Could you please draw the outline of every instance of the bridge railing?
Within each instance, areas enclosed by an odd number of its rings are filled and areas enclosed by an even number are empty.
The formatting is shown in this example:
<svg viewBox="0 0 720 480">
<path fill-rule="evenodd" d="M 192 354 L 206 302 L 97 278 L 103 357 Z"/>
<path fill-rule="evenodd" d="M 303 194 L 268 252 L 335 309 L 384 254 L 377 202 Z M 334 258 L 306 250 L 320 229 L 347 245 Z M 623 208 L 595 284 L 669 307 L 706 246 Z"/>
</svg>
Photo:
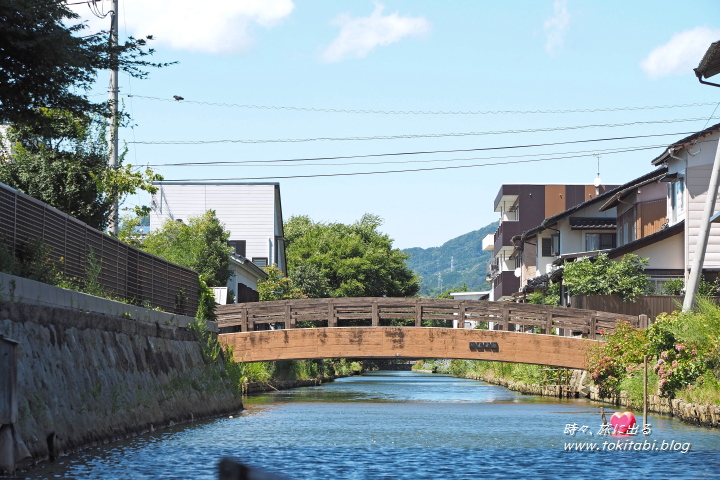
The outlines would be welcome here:
<svg viewBox="0 0 720 480">
<path fill-rule="evenodd" d="M 362 298 L 335 298 L 290 300 L 222 305 L 218 307 L 218 322 L 221 332 L 228 329 L 244 332 L 254 331 L 259 324 L 283 323 L 286 328 L 296 328 L 299 322 L 324 322 L 328 327 L 349 326 L 347 321 L 352 320 L 354 325 L 362 323 L 366 326 L 380 326 L 394 320 L 404 320 L 412 326 L 421 327 L 424 321 L 436 320 L 447 321 L 457 320 L 460 327 L 464 327 L 466 321 L 487 322 L 494 330 L 516 331 L 518 326 L 521 331 L 536 328 L 542 333 L 552 333 L 554 329 L 577 332 L 588 338 L 593 339 L 614 329 L 618 321 L 624 321 L 641 328 L 647 327 L 647 316 L 634 316 L 589 310 L 519 303 L 466 300 L 411 298 Z"/>
</svg>

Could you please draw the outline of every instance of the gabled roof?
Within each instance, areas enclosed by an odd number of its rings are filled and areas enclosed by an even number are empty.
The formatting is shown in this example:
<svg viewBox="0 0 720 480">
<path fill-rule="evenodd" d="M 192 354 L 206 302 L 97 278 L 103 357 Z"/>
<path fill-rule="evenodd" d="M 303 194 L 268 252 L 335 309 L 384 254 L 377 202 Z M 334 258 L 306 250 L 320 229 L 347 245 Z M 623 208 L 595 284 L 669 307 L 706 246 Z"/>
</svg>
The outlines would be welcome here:
<svg viewBox="0 0 720 480">
<path fill-rule="evenodd" d="M 657 169 L 633 180 L 623 185 L 616 187 L 601 194 L 593 198 L 575 206 L 556 215 L 545 219 L 540 225 L 523 233 L 522 235 L 522 239 L 533 236 L 537 234 L 566 217 L 586 207 L 603 200 L 607 201 L 610 198 L 629 185 L 634 183 L 638 183 L 657 176 L 659 171 L 663 169 Z"/>
<path fill-rule="evenodd" d="M 656 166 L 664 163 L 671 153 L 716 133 L 720 130 L 720 123 L 719 123 L 688 136 L 668 146 L 664 152 L 650 162 Z"/>
<path fill-rule="evenodd" d="M 630 253 L 638 249 L 666 239 L 684 231 L 684 221 L 681 221 L 672 226 L 661 230 L 657 232 L 611 250 L 607 253 L 610 258 L 616 258 L 628 253 Z"/>
<path fill-rule="evenodd" d="M 620 186 L 620 190 L 609 198 L 600 208 L 599 211 L 603 212 L 619 204 L 622 199 L 627 197 L 634 190 L 643 186 L 657 181 L 666 176 L 668 170 L 667 166 L 664 166 L 651 172 L 650 178 L 646 178 L 648 175 L 639 178 Z"/>
</svg>

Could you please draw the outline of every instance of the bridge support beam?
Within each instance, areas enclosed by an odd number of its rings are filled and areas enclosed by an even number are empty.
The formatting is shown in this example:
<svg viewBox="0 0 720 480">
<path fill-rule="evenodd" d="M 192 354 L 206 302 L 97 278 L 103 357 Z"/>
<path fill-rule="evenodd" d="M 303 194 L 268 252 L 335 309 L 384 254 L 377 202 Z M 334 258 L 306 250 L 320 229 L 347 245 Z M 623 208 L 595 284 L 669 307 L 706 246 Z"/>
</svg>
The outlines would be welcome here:
<svg viewBox="0 0 720 480">
<path fill-rule="evenodd" d="M 588 339 L 500 331 L 440 328 L 374 327 L 336 327 L 332 328 L 311 328 L 222 334 L 218 337 L 223 345 L 232 346 L 236 360 L 246 362 L 297 359 L 326 358 L 447 358 L 483 360 L 536 364 L 577 369 L 584 368 L 587 349 L 596 342 Z M 497 344 L 497 348 L 478 347 L 478 341 L 483 345 Z"/>
</svg>

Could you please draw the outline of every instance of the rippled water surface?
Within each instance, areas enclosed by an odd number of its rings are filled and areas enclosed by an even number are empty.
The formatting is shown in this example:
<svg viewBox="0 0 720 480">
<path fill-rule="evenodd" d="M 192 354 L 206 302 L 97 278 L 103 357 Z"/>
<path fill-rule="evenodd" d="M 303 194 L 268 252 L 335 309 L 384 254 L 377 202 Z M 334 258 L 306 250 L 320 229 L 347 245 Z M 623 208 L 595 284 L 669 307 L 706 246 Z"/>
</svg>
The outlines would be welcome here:
<svg viewBox="0 0 720 480">
<path fill-rule="evenodd" d="M 690 426 L 664 416 L 650 415 L 651 435 L 619 438 L 597 436 L 600 425 L 599 404 L 581 400 L 561 401 L 519 394 L 497 386 L 445 376 L 406 372 L 382 372 L 344 379 L 325 385 L 247 398 L 245 411 L 238 416 L 178 427 L 60 459 L 55 463 L 40 466 L 28 474 L 27 479 L 215 479 L 218 459 L 232 456 L 249 464 L 296 479 L 376 479 L 572 478 L 583 479 L 614 478 L 720 478 L 720 431 Z M 675 445 L 690 451 L 628 451 L 628 442 Z M 604 451 L 564 451 L 567 442 L 607 442 Z M 588 427 L 586 433 L 578 432 L 574 437 L 564 432 L 569 423 Z"/>
</svg>

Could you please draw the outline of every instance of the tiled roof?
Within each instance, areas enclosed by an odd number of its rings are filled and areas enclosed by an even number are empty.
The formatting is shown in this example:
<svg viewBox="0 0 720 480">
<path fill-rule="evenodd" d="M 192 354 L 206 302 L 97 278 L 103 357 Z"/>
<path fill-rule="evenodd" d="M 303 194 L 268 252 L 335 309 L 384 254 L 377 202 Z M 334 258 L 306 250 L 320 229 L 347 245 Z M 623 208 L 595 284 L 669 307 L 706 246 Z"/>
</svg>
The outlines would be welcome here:
<svg viewBox="0 0 720 480">
<path fill-rule="evenodd" d="M 569 222 L 572 229 L 612 229 L 616 228 L 616 223 L 617 221 L 615 217 L 608 218 L 606 217 L 570 217 Z"/>
<path fill-rule="evenodd" d="M 659 156 L 652 160 L 652 165 L 658 165 L 664 162 L 668 156 L 669 150 L 675 150 L 686 146 L 713 134 L 720 131 L 720 122 L 703 130 L 688 136 L 672 144 Z"/>
</svg>

